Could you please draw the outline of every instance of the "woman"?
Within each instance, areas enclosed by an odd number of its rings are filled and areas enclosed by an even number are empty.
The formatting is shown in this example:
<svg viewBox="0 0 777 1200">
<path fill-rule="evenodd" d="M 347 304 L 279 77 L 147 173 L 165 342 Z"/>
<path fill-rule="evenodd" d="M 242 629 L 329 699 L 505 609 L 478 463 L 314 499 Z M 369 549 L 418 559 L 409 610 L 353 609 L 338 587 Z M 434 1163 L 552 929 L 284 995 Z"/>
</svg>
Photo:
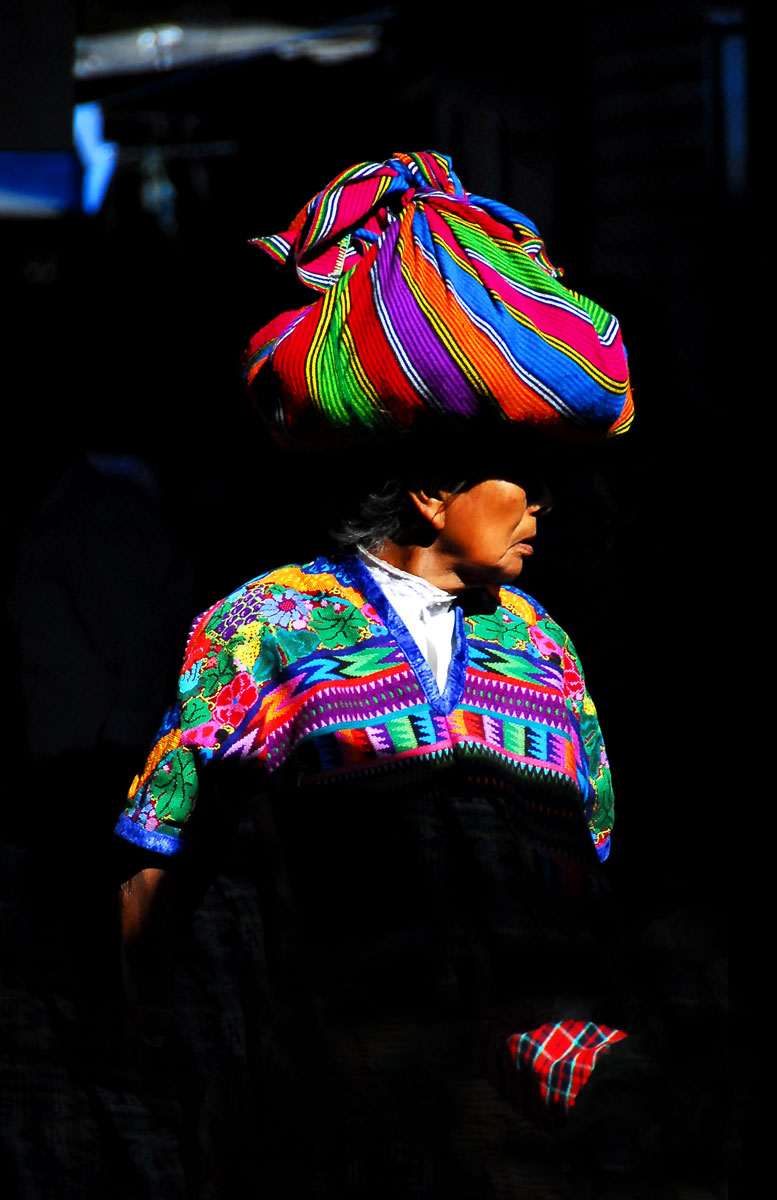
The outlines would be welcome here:
<svg viewBox="0 0 777 1200">
<path fill-rule="evenodd" d="M 269 1055 L 262 1071 L 263 1114 L 273 1113 L 257 1178 L 309 1195 L 490 1195 L 485 1172 L 461 1119 L 461 1097 L 482 1071 L 478 1049 L 486 1029 L 515 1032 L 559 1017 L 560 996 L 571 993 L 576 1016 L 595 1004 L 600 975 L 596 952 L 569 931 L 585 925 L 608 850 L 612 811 L 609 770 L 598 724 L 572 643 L 539 604 L 515 586 L 532 551 L 542 499 L 535 486 L 541 434 L 570 428 L 576 437 L 623 430 L 631 417 L 628 376 L 616 321 L 562 286 L 531 223 L 511 209 L 467 194 L 440 155 L 420 154 L 350 168 L 301 211 L 290 232 L 260 243 L 323 294 L 321 301 L 278 318 L 256 336 L 247 357 L 247 376 L 259 405 L 282 441 L 294 447 L 359 447 L 366 483 L 349 480 L 352 496 L 337 534 L 341 552 L 260 575 L 202 615 L 192 629 L 174 703 L 116 830 L 148 855 L 122 892 L 129 978 L 146 1040 L 159 1041 L 170 1008 L 159 986 L 168 962 L 162 933 L 198 877 L 206 880 L 223 831 L 251 813 L 268 994 Z"/>
</svg>

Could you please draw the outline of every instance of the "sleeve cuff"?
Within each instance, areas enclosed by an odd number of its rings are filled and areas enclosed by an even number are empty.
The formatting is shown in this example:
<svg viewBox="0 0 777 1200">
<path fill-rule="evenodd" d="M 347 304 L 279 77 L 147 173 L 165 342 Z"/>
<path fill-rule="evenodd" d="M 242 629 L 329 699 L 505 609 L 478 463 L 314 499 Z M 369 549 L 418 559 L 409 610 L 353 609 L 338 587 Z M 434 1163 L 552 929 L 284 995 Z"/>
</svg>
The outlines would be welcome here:
<svg viewBox="0 0 777 1200">
<path fill-rule="evenodd" d="M 116 834 L 126 840 L 145 849 L 170 856 L 178 853 L 184 848 L 180 837 L 162 833 L 157 830 L 147 830 L 141 825 L 131 820 L 126 814 L 122 814 L 114 829 Z"/>
</svg>

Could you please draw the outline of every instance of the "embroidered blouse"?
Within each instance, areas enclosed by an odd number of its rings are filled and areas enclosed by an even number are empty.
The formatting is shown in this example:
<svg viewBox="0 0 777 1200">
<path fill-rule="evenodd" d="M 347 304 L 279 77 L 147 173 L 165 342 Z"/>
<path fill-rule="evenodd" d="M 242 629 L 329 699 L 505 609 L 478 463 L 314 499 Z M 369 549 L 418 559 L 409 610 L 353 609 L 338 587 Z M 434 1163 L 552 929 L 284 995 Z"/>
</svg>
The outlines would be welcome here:
<svg viewBox="0 0 777 1200">
<path fill-rule="evenodd" d="M 123 837 L 157 853 L 176 854 L 196 835 L 193 817 L 204 778 L 223 760 L 237 762 L 280 803 L 293 789 L 356 788 L 364 805 L 371 792 L 420 787 L 440 795 L 453 787 L 490 795 L 504 810 L 511 828 L 533 848 L 557 861 L 604 860 L 609 852 L 612 806 L 610 772 L 596 714 L 572 642 L 537 602 L 514 586 L 500 588 L 497 598 L 468 592 L 452 611 L 453 639 L 450 667 L 443 688 L 415 640 L 365 563 L 355 556 L 336 561 L 321 557 L 304 566 L 288 565 L 250 581 L 201 615 L 191 628 L 175 702 L 168 711 L 142 773 L 134 781 L 116 831 Z"/>
<path fill-rule="evenodd" d="M 455 629 L 455 594 L 439 588 L 420 577 L 404 571 L 377 557 L 360 546 L 359 556 L 418 646 L 434 674 L 439 690 L 443 691 L 446 685 L 453 651 L 453 640 Z"/>
</svg>

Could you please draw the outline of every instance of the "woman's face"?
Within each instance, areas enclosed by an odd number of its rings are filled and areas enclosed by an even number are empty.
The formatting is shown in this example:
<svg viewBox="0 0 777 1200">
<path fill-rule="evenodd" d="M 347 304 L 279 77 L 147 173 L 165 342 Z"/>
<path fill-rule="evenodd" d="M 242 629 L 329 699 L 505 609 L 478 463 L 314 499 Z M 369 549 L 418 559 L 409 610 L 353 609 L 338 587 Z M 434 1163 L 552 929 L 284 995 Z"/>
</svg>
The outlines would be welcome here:
<svg viewBox="0 0 777 1200">
<path fill-rule="evenodd" d="M 435 522 L 438 532 L 435 546 L 439 554 L 447 556 L 460 578 L 470 584 L 497 584 L 513 582 L 521 573 L 525 559 L 534 552 L 530 543 L 536 532 L 536 515 L 542 506 L 528 502 L 525 489 L 516 483 L 501 478 L 487 478 L 465 491 L 440 494 L 443 502 Z"/>
</svg>

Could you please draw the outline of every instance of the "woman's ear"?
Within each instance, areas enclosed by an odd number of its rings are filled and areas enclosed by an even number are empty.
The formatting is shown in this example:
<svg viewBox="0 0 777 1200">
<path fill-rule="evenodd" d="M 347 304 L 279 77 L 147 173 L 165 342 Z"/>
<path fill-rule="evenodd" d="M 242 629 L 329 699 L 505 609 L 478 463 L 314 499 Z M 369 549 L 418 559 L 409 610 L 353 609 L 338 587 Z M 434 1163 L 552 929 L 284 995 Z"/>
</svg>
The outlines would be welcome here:
<svg viewBox="0 0 777 1200">
<path fill-rule="evenodd" d="M 441 492 L 439 496 L 430 496 L 423 490 L 414 491 L 410 490 L 408 494 L 421 515 L 428 520 L 436 532 L 440 532 L 445 524 L 445 512 L 448 493 Z"/>
</svg>

